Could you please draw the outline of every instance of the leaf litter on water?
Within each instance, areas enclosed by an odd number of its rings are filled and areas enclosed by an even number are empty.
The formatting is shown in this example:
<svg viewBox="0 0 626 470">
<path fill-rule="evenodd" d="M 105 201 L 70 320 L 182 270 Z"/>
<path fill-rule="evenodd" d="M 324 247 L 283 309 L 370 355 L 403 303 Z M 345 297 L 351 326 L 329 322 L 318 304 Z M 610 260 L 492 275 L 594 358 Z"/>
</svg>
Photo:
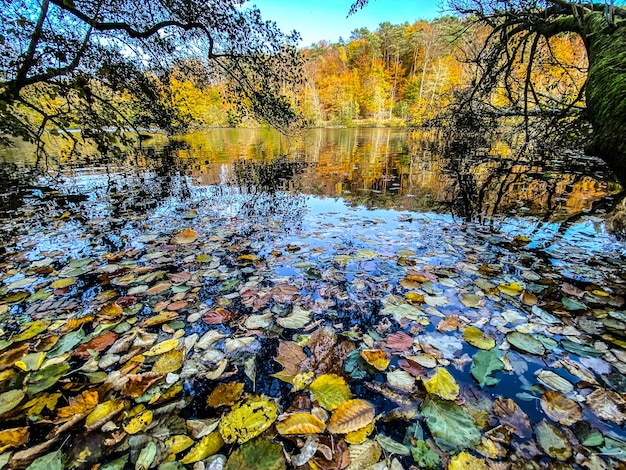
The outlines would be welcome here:
<svg viewBox="0 0 626 470">
<path fill-rule="evenodd" d="M 548 462 L 564 462 L 575 468 L 615 464 L 626 449 L 619 427 L 626 423 L 623 280 L 612 265 L 596 258 L 593 271 L 572 263 L 562 270 L 533 255 L 532 245 L 521 235 L 496 237 L 450 225 L 443 231 L 435 217 L 420 215 L 412 223 L 370 218 L 359 213 L 306 219 L 306 231 L 296 235 L 261 221 L 223 219 L 198 208 L 181 208 L 173 218 L 132 216 L 125 222 L 135 227 L 118 250 L 92 244 L 83 254 L 63 252 L 62 229 L 74 223 L 69 217 L 57 219 L 47 235 L 56 250 L 23 243 L 30 235 L 19 235 L 11 242 L 22 247 L 6 257 L 0 289 L 0 411 L 4 424 L 0 434 L 0 462 L 8 468 L 61 468 L 72 460 L 75 446 L 87 463 L 122 468 L 190 468 L 199 461 L 234 468 L 289 468 L 298 461 L 316 468 L 363 468 L 368 465 L 423 466 L 429 468 L 484 468 L 511 460 L 527 460 L 530 450 Z M 99 233 L 98 221 L 87 220 L 77 242 L 89 232 Z M 580 444 L 576 448 L 569 438 L 573 432 Z"/>
</svg>

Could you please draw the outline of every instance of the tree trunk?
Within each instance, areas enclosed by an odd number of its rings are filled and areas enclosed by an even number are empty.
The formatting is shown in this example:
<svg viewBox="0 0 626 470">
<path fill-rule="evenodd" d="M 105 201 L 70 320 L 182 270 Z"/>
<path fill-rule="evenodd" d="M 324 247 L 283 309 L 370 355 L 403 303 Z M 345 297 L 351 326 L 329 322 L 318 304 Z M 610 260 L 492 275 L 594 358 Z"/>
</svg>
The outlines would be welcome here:
<svg viewBox="0 0 626 470">
<path fill-rule="evenodd" d="M 622 183 L 626 185 L 626 20 L 619 21 L 613 26 L 609 25 L 603 13 L 595 12 L 585 17 L 583 37 L 587 47 L 589 66 L 586 88 L 586 103 L 589 119 L 593 127 L 594 137 L 586 149 L 587 153 L 598 156 L 604 160 L 616 174 Z"/>
</svg>

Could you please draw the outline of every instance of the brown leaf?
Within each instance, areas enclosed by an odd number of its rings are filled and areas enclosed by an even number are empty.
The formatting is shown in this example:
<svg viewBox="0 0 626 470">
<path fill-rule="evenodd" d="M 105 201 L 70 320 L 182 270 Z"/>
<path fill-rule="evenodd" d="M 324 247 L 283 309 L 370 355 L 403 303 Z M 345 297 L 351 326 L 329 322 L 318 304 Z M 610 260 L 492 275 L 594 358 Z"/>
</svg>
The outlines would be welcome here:
<svg viewBox="0 0 626 470">
<path fill-rule="evenodd" d="M 145 294 L 152 295 L 158 294 L 167 290 L 171 288 L 172 284 L 168 282 L 163 282 L 158 284 L 157 284 L 146 291 L 145 290 Z"/>
<path fill-rule="evenodd" d="M 424 368 L 419 364 L 411 359 L 403 358 L 398 361 L 398 366 L 415 377 L 420 377 L 424 378 L 428 376 Z"/>
<path fill-rule="evenodd" d="M 572 399 L 567 397 L 562 393 L 558 391 L 549 390 L 541 397 L 541 407 L 548 417 L 549 417 L 554 421 L 567 426 L 575 423 L 581 420 L 583 416 L 582 408 L 577 402 Z"/>
<path fill-rule="evenodd" d="M 117 340 L 118 336 L 117 334 L 111 331 L 108 331 L 98 336 L 93 338 L 89 341 L 80 345 L 74 352 L 73 355 L 78 357 L 82 359 L 88 359 L 90 356 L 88 350 L 92 350 L 100 352 L 104 350 L 111 345 Z"/>
<path fill-rule="evenodd" d="M 324 470 L 341 470 L 347 467 L 350 463 L 349 453 L 347 443 L 343 439 L 336 441 L 330 439 L 324 436 L 320 440 L 318 444 L 318 450 L 315 457 L 310 461 L 317 468 Z"/>
<path fill-rule="evenodd" d="M 626 401 L 617 392 L 599 388 L 586 397 L 586 403 L 592 411 L 602 419 L 618 424 L 620 426 L 626 422 Z"/>
<path fill-rule="evenodd" d="M 296 286 L 290 285 L 277 285 L 272 288 L 272 295 L 275 301 L 279 303 L 287 303 L 292 302 L 295 296 L 299 294 L 299 290 Z"/>
<path fill-rule="evenodd" d="M 294 377 L 303 370 L 302 365 L 307 358 L 307 354 L 303 351 L 303 347 L 294 342 L 280 340 L 278 350 L 278 354 L 275 358 L 275 361 L 281 364 L 285 368 L 278 373 L 283 377 Z"/>
<path fill-rule="evenodd" d="M 413 344 L 413 337 L 410 336 L 403 332 L 397 332 L 388 336 L 385 343 L 386 347 L 393 350 L 400 351 L 407 351 L 412 348 Z"/>
<path fill-rule="evenodd" d="M 97 391 L 85 390 L 81 395 L 69 398 L 69 406 L 57 409 L 57 415 L 58 421 L 64 421 L 71 418 L 72 416 L 88 412 L 94 408 L 98 404 L 99 396 Z"/>
<path fill-rule="evenodd" d="M 244 384 L 240 382 L 227 382 L 229 383 L 218 384 L 206 400 L 207 405 L 214 408 L 225 405 L 226 406 L 231 406 L 235 404 L 235 402 L 239 400 L 243 392 Z"/>
<path fill-rule="evenodd" d="M 167 274 L 167 276 L 172 282 L 176 284 L 186 282 L 190 280 L 192 276 L 188 271 L 182 271 L 184 272 L 175 273 L 171 273 Z"/>
<path fill-rule="evenodd" d="M 123 386 L 122 394 L 133 398 L 137 398 L 143 395 L 148 388 L 162 378 L 162 374 L 154 372 L 148 372 L 140 374 L 128 374 L 129 381 Z"/>
<path fill-rule="evenodd" d="M 29 350 L 28 344 L 22 344 L 22 345 L 9 348 L 0 355 L 0 372 L 11 367 L 26 354 Z"/>
<path fill-rule="evenodd" d="M 464 326 L 460 321 L 458 316 L 454 315 L 447 317 L 439 322 L 437 326 L 437 331 L 444 332 L 448 332 L 457 330 L 464 327 Z"/>
<path fill-rule="evenodd" d="M 166 308 L 171 311 L 177 311 L 182 309 L 188 305 L 188 302 L 184 300 L 180 300 L 175 302 L 168 304 Z"/>
<path fill-rule="evenodd" d="M 332 328 L 326 327 L 320 327 L 311 336 L 308 343 L 311 355 L 304 360 L 301 367 L 301 371 L 312 371 L 315 375 L 319 375 L 327 373 L 334 373 L 341 374 L 342 370 L 342 365 L 345 358 L 354 348 L 354 343 L 345 340 L 337 345 L 337 337 Z"/>
<path fill-rule="evenodd" d="M 220 324 L 230 321 L 234 317 L 233 313 L 221 307 L 209 311 L 203 315 L 203 321 L 206 323 L 211 325 Z"/>
<path fill-rule="evenodd" d="M 507 426 L 517 435 L 522 438 L 528 438 L 532 435 L 532 431 L 529 418 L 512 399 L 499 397 L 494 402 L 493 410 L 495 414 L 499 416 L 502 423 Z"/>
</svg>

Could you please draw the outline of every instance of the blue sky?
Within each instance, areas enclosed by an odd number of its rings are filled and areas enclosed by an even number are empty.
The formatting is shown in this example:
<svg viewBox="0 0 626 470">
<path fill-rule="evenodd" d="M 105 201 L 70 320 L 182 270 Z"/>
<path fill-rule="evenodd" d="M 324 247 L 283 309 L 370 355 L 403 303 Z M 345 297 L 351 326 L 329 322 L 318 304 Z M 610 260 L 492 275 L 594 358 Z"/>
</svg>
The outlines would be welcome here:
<svg viewBox="0 0 626 470">
<path fill-rule="evenodd" d="M 346 40 L 350 37 L 350 33 L 357 28 L 366 27 L 371 30 L 376 30 L 379 24 L 386 21 L 396 25 L 405 22 L 412 23 L 419 19 L 432 19 L 441 15 L 438 1 L 432 0 L 370 0 L 369 5 L 348 18 L 346 17 L 353 0 L 250 0 L 249 5 L 256 5 L 260 10 L 264 19 L 274 20 L 283 31 L 288 32 L 295 29 L 301 33 L 302 39 L 301 46 L 308 46 L 321 40 L 335 42 L 341 37 Z"/>
</svg>

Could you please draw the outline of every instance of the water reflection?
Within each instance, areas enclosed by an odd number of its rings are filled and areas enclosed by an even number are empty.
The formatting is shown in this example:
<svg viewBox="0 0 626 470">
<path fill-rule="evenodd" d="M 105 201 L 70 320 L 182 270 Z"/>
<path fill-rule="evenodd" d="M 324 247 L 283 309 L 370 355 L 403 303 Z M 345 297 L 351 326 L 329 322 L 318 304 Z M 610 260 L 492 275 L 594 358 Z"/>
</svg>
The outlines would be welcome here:
<svg viewBox="0 0 626 470">
<path fill-rule="evenodd" d="M 401 129 L 376 128 L 372 129 L 315 129 L 291 139 L 269 130 L 217 129 L 166 140 L 158 136 L 143 143 L 142 148 L 106 165 L 73 160 L 65 162 L 61 151 L 57 163 L 46 168 L 48 177 L 54 173 L 58 181 L 73 182 L 65 185 L 65 191 L 98 190 L 109 195 L 114 201 L 110 216 L 115 219 L 123 218 L 130 212 L 153 210 L 172 198 L 189 201 L 194 198 L 192 188 L 212 188 L 213 196 L 244 198 L 239 208 L 243 216 L 254 217 L 257 211 L 267 211 L 273 204 L 262 199 L 278 199 L 282 193 L 303 194 L 345 199 L 349 205 L 417 211 L 449 212 L 463 218 L 477 220 L 509 216 L 534 215 L 545 221 L 565 221 L 575 215 L 597 210 L 599 201 L 609 201 L 606 207 L 613 205 L 621 188 L 614 182 L 601 162 L 578 155 L 549 152 L 514 153 L 503 143 L 489 145 L 466 136 L 444 136 Z M 26 146 L 0 156 L 16 167 L 32 166 Z M 86 177 L 82 184 L 74 177 Z M 284 201 L 273 206 L 284 206 L 289 198 Z"/>
</svg>

